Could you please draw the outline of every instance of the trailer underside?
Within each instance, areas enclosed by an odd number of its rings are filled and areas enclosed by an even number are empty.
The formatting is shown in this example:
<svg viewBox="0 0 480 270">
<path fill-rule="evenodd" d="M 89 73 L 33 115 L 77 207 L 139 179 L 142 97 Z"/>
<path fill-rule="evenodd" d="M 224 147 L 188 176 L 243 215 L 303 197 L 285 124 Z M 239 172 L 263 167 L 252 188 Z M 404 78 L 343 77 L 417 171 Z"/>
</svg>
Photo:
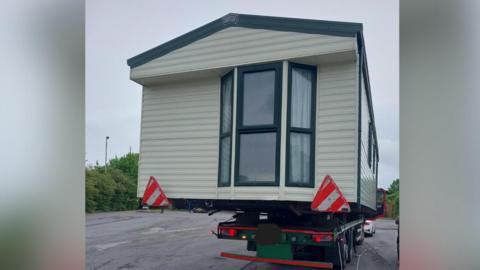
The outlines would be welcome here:
<svg viewBox="0 0 480 270">
<path fill-rule="evenodd" d="M 224 211 L 262 212 L 268 213 L 269 212 L 291 212 L 296 214 L 297 216 L 315 214 L 319 214 L 310 209 L 311 202 L 287 201 L 242 200 L 223 200 L 201 199 L 170 199 L 172 202 L 174 207 L 178 209 L 186 209 L 201 208 L 211 212 Z M 361 215 L 366 218 L 372 218 L 376 216 L 376 210 L 370 208 L 365 206 L 350 202 L 350 206 L 351 210 L 350 215 L 355 216 Z"/>
</svg>

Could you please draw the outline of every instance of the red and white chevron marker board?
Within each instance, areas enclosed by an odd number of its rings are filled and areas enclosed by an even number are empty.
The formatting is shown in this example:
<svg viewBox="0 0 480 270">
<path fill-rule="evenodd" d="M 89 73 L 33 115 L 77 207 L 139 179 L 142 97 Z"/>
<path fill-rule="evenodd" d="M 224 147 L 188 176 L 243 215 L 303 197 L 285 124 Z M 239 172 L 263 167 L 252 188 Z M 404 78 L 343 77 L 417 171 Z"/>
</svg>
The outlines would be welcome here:
<svg viewBox="0 0 480 270">
<path fill-rule="evenodd" d="M 351 210 L 348 202 L 330 175 L 326 175 L 323 180 L 323 181 L 312 202 L 311 207 L 312 211 L 327 212 L 350 212 Z"/>
<path fill-rule="evenodd" d="M 142 203 L 143 205 L 152 206 L 167 206 L 171 205 L 170 201 L 168 199 L 160 186 L 157 181 L 153 176 L 150 176 L 150 178 L 148 182 L 143 196 Z"/>
</svg>

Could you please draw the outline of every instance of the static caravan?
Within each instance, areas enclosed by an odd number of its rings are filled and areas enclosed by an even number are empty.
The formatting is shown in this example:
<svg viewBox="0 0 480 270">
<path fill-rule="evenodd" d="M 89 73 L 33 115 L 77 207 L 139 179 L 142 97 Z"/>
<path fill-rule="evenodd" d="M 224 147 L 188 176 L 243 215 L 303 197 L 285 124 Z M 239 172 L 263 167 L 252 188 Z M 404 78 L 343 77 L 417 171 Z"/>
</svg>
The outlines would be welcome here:
<svg viewBox="0 0 480 270">
<path fill-rule="evenodd" d="M 213 208 L 228 209 L 283 207 L 308 208 L 326 174 L 332 176 L 353 210 L 373 214 L 376 207 L 377 174 L 379 157 L 362 24 L 354 23 L 232 14 L 223 17 L 129 59 L 130 79 L 143 86 L 138 193 L 138 197 L 142 197 L 150 176 L 154 176 L 168 197 L 177 205 L 187 202 L 204 203 Z"/>
</svg>

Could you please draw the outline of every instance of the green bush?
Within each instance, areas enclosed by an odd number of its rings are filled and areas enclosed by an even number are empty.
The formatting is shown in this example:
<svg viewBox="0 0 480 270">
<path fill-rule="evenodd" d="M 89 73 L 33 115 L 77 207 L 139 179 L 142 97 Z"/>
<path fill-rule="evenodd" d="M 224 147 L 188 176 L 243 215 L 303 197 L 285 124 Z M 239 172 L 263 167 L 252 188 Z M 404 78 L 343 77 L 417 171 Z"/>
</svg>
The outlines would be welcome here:
<svg viewBox="0 0 480 270">
<path fill-rule="evenodd" d="M 138 168 L 139 154 L 137 153 L 129 153 L 124 156 L 120 158 L 115 157 L 115 158 L 110 160 L 109 163 L 108 167 L 117 169 L 121 171 L 126 175 L 136 179 L 138 175 Z"/>
<path fill-rule="evenodd" d="M 107 211 L 118 211 L 135 209 L 138 205 L 136 194 L 138 167 L 138 159 L 139 155 L 134 153 L 130 153 L 122 157 L 111 159 L 106 169 L 102 166 L 98 166 L 86 168 L 85 202 L 86 212 Z"/>
</svg>

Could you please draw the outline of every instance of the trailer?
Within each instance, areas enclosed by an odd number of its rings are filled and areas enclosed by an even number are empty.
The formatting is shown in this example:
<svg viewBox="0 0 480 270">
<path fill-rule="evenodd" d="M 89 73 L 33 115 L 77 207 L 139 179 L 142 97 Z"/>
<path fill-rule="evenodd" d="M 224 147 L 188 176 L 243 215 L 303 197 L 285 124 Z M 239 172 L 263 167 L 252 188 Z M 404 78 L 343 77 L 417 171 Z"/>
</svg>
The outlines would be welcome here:
<svg viewBox="0 0 480 270">
<path fill-rule="evenodd" d="M 257 251 L 255 257 L 222 253 L 224 257 L 257 261 L 326 267 L 341 266 L 351 258 L 351 252 L 363 239 L 362 224 L 364 219 L 376 216 L 376 196 L 379 155 L 362 24 L 356 23 L 273 17 L 241 14 L 229 14 L 129 59 L 130 79 L 143 86 L 139 170 L 137 195 L 143 203 L 156 201 L 160 194 L 177 208 L 205 208 L 212 214 L 218 211 L 231 211 L 235 213 L 232 221 L 221 223 L 214 234 L 219 238 L 245 240 L 248 250 Z M 330 178 L 335 185 L 340 204 L 338 209 L 325 209 L 315 204 L 326 178 Z M 150 184 L 153 176 L 162 191 L 153 192 Z M 142 198 L 147 190 L 151 191 L 148 199 Z"/>
<path fill-rule="evenodd" d="M 219 223 L 216 235 L 219 239 L 242 240 L 247 242 L 247 250 L 256 252 L 256 256 L 222 252 L 220 256 L 233 259 L 251 261 L 329 269 L 336 267 L 342 269 L 352 260 L 352 254 L 356 248 L 363 240 L 362 229 L 363 219 L 348 220 L 345 216 L 339 217 L 331 215 L 317 216 L 306 216 L 302 218 L 294 217 L 295 222 L 288 222 L 288 217 L 273 217 L 261 221 L 243 220 L 242 214 L 236 216 L 240 221 Z"/>
<path fill-rule="evenodd" d="M 336 268 L 343 269 L 352 259 L 352 253 L 356 251 L 356 247 L 362 244 L 364 237 L 363 227 L 364 221 L 363 216 L 351 213 L 348 203 L 339 189 L 331 177 L 327 175 L 312 203 L 309 211 L 262 211 L 238 211 L 231 220 L 219 223 L 215 235 L 220 239 L 237 240 L 246 241 L 247 250 L 256 252 L 256 255 L 246 254 L 235 254 L 223 251 L 220 256 L 233 259 L 251 261 L 329 269 Z M 338 194 L 332 199 L 332 194 Z M 347 203 L 344 208 L 343 203 Z"/>
</svg>

